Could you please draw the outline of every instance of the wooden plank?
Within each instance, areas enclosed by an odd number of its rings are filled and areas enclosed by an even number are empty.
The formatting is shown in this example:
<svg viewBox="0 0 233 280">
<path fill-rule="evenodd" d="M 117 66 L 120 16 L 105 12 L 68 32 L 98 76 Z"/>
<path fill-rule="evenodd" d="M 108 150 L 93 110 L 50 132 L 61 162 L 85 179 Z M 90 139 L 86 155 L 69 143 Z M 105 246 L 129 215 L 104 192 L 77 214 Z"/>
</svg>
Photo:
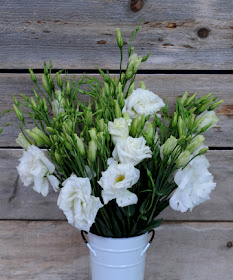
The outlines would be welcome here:
<svg viewBox="0 0 233 280">
<path fill-rule="evenodd" d="M 120 27 L 123 33 L 125 42 L 129 43 L 130 34 L 135 28 L 142 17 L 142 28 L 134 43 L 137 52 L 143 55 L 152 52 L 150 60 L 141 67 L 145 69 L 232 69 L 233 60 L 232 37 L 232 30 L 233 2 L 227 0 L 209 1 L 193 1 L 189 2 L 182 0 L 130 1 L 134 4 L 129 5 L 129 1 L 100 0 L 80 1 L 75 0 L 65 1 L 60 0 L 54 1 L 39 0 L 32 5 L 30 0 L 10 0 L 1 2 L 0 13 L 0 27 L 2 31 L 0 41 L 0 64 L 2 69 L 19 69 L 31 67 L 38 68 L 42 67 L 41 61 L 52 59 L 56 68 L 79 69 L 92 69 L 99 67 L 110 69 L 119 69 L 119 51 L 116 45 L 115 32 L 116 27 Z M 126 59 L 124 59 L 124 67 L 126 64 Z M 127 48 L 124 53 L 126 58 Z"/>
<path fill-rule="evenodd" d="M 0 219 L 21 219 L 44 220 L 64 220 L 65 218 L 62 212 L 58 208 L 56 203 L 58 194 L 53 192 L 51 187 L 51 193 L 45 198 L 31 189 L 31 187 L 24 187 L 20 181 L 15 185 L 17 177 L 17 172 L 15 168 L 18 164 L 18 159 L 22 154 L 22 150 L 1 149 L 0 154 Z M 217 185 L 216 189 L 212 192 L 210 200 L 194 208 L 193 212 L 181 213 L 167 208 L 161 215 L 165 220 L 200 221 L 233 221 L 232 210 L 232 191 L 233 169 L 232 160 L 233 162 L 233 150 L 229 151 L 209 151 L 208 155 L 211 165 L 210 171 L 213 173 Z"/>
<path fill-rule="evenodd" d="M 220 120 L 217 126 L 205 134 L 206 138 L 206 144 L 215 147 L 232 147 L 232 135 L 233 97 L 232 93 L 233 83 L 232 75 L 170 75 L 138 75 L 136 83 L 139 87 L 139 81 L 144 80 L 148 88 L 160 96 L 165 100 L 168 98 L 169 104 L 173 109 L 177 95 L 181 96 L 186 89 L 190 93 L 196 92 L 201 96 L 212 91 L 215 96 L 219 96 L 225 100 L 225 103 L 220 106 L 217 112 Z M 0 74 L 0 112 L 12 107 L 12 95 L 15 94 L 17 98 L 21 92 L 31 97 L 33 84 L 30 80 L 29 75 L 25 74 Z M 13 125 L 6 129 L 0 137 L 0 147 L 16 147 L 15 138 L 17 137 L 19 130 Z M 4 116 L 0 120 L 0 126 L 5 122 L 17 120 L 16 119 L 13 114 Z M 73 74 L 68 76 L 72 78 Z M 77 78 L 81 77 L 77 74 Z"/>
<path fill-rule="evenodd" d="M 27 280 L 31 279 L 40 280 L 86 280 L 91 279 L 89 263 L 89 251 L 82 240 L 79 232 L 65 222 L 50 222 L 0 221 L 0 272 L 1 280 Z M 156 230 L 156 237 L 148 251 L 146 263 L 145 275 L 145 279 L 150 280 L 174 279 L 205 280 L 210 279 L 217 280 L 221 279 L 226 280 L 231 280 L 233 271 L 232 260 L 232 248 L 227 247 L 227 243 L 232 241 L 232 237 L 233 223 L 182 223 L 178 224 L 165 224 Z"/>
</svg>

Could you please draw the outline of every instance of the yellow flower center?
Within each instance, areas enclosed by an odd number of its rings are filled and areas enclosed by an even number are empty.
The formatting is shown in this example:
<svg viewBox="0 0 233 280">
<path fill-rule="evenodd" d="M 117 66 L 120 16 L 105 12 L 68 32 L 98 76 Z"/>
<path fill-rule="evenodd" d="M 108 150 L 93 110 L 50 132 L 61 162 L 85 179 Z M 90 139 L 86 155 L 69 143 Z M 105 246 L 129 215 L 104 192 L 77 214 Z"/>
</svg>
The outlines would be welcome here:
<svg viewBox="0 0 233 280">
<path fill-rule="evenodd" d="M 124 175 L 119 175 L 121 176 L 118 176 L 116 181 L 119 182 L 124 180 L 125 179 Z"/>
</svg>

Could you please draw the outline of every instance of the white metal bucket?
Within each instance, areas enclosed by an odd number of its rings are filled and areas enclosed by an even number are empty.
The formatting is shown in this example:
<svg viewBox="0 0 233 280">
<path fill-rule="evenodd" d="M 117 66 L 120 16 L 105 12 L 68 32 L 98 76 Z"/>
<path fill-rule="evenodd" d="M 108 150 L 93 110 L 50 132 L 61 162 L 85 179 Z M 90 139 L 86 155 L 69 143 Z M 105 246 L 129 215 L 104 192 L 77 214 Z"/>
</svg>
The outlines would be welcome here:
<svg viewBox="0 0 233 280">
<path fill-rule="evenodd" d="M 140 236 L 127 238 L 111 238 L 98 236 L 88 232 L 89 244 L 83 235 L 83 231 L 82 234 L 83 238 L 87 245 L 90 250 L 90 255 L 92 275 L 92 280 L 144 280 L 144 275 L 146 252 L 149 246 L 153 239 L 154 235 L 154 231 L 151 239 L 148 243 L 148 232 Z"/>
</svg>

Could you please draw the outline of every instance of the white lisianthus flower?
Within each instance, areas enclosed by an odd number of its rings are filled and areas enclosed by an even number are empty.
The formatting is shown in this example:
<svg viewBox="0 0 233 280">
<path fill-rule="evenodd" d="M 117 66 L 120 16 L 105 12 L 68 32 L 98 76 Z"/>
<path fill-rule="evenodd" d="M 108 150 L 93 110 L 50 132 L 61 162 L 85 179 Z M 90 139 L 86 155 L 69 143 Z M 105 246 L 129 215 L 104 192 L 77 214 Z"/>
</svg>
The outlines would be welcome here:
<svg viewBox="0 0 233 280">
<path fill-rule="evenodd" d="M 34 183 L 33 189 L 37 192 L 42 194 L 43 196 L 47 196 L 49 189 L 49 182 L 50 182 L 55 192 L 59 190 L 59 182 L 57 178 L 53 174 L 55 170 L 55 167 L 45 155 L 44 152 L 37 147 L 33 145 L 29 146 L 27 151 L 24 151 L 22 158 L 20 159 L 20 163 L 17 167 L 18 172 L 20 177 L 22 181 L 25 186 L 29 186 L 30 184 Z"/>
<path fill-rule="evenodd" d="M 215 112 L 213 110 L 211 111 L 204 110 L 206 111 L 203 112 L 198 116 L 196 118 L 197 121 L 202 118 L 203 120 L 199 126 L 198 129 L 199 131 L 204 127 L 210 124 L 212 125 L 208 128 L 208 130 L 213 127 L 217 125 L 218 119 Z"/>
<path fill-rule="evenodd" d="M 202 155 L 195 158 L 186 166 L 184 170 L 179 169 L 175 176 L 174 180 L 178 187 L 173 194 L 169 201 L 171 208 L 178 211 L 186 212 L 189 208 L 191 212 L 193 208 L 201 203 L 202 203 L 210 198 L 209 196 L 211 192 L 217 184 L 213 182 L 213 178 L 212 174 L 208 171 L 209 163 L 205 156 Z"/>
<path fill-rule="evenodd" d="M 123 109 L 123 112 L 125 112 L 129 114 L 130 118 L 134 119 L 135 118 L 139 115 L 145 114 L 146 117 L 153 114 L 157 113 L 161 108 L 165 106 L 165 105 L 162 99 L 151 91 L 139 88 L 135 90 L 134 89 L 131 95 L 126 99 L 125 100 L 125 105 Z"/>
<path fill-rule="evenodd" d="M 112 163 L 106 171 L 102 172 L 102 176 L 98 182 L 99 185 L 103 188 L 102 195 L 105 205 L 111 200 L 116 199 L 118 206 L 123 207 L 134 204 L 136 204 L 138 200 L 137 196 L 133 193 L 126 189 L 131 188 L 135 184 L 136 184 L 139 179 L 140 175 L 140 171 L 131 164 L 119 164 L 115 161 L 111 161 Z"/>
<path fill-rule="evenodd" d="M 115 145 L 117 141 L 126 139 L 129 135 L 129 127 L 132 121 L 131 119 L 119 118 L 115 119 L 114 118 L 114 122 L 109 122 L 108 125 L 108 130 L 111 135 L 112 141 Z"/>
<path fill-rule="evenodd" d="M 146 141 L 143 136 L 139 137 L 140 138 L 135 138 L 128 136 L 125 140 L 117 142 L 112 154 L 114 159 L 118 162 L 123 163 L 131 164 L 135 166 L 146 158 L 151 158 L 152 156 L 152 152 L 148 146 L 146 145 Z"/>
<path fill-rule="evenodd" d="M 91 186 L 89 178 L 78 177 L 74 174 L 73 174 L 62 183 L 63 187 L 60 192 L 57 203 L 58 207 L 63 211 L 66 216 L 69 223 L 78 229 L 81 230 L 89 231 L 91 226 L 95 221 L 96 216 L 99 209 L 104 205 L 101 203 L 99 198 L 91 195 Z"/>
</svg>

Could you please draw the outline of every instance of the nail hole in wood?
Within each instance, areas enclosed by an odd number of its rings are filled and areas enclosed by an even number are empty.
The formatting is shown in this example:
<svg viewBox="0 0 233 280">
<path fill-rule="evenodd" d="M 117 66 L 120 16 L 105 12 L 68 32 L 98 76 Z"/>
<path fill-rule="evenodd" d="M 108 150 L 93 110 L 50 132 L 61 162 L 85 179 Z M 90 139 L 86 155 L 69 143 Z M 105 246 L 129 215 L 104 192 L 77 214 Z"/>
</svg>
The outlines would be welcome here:
<svg viewBox="0 0 233 280">
<path fill-rule="evenodd" d="M 211 32 L 206 28 L 200 28 L 197 32 L 198 37 L 203 39 L 208 37 L 209 36 L 209 32 Z"/>
<path fill-rule="evenodd" d="M 231 243 L 233 242 L 228 242 L 226 246 L 229 248 L 231 248 L 233 244 Z"/>
<path fill-rule="evenodd" d="M 130 0 L 129 3 L 129 7 L 131 11 L 135 13 L 139 12 L 142 8 L 144 4 L 144 1 L 142 0 Z"/>
</svg>

